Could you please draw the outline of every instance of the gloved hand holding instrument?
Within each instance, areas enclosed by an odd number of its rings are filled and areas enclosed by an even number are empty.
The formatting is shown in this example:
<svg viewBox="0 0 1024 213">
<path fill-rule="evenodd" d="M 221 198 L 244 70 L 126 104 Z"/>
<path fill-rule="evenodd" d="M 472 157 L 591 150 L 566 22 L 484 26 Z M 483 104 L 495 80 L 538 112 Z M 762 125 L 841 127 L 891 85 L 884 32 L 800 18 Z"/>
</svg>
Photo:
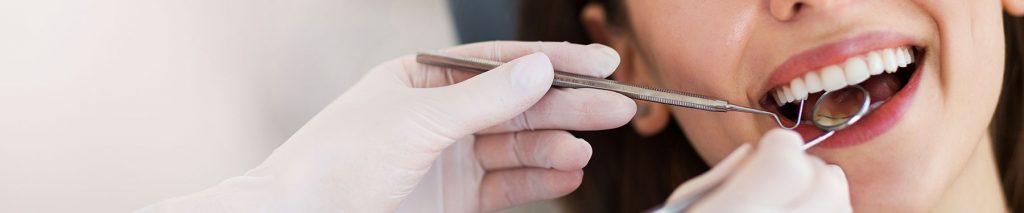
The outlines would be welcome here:
<svg viewBox="0 0 1024 213">
<path fill-rule="evenodd" d="M 443 52 L 464 56 L 510 62 L 486 73 L 479 74 L 420 64 L 411 56 L 390 61 L 376 67 L 347 92 L 323 110 L 275 151 L 260 165 L 243 176 L 231 178 L 203 192 L 169 200 L 147 207 L 145 211 L 312 212 L 394 212 L 400 208 L 420 212 L 465 212 L 490 211 L 522 203 L 559 197 L 577 189 L 582 177 L 582 169 L 588 161 L 592 151 L 588 143 L 569 134 L 566 130 L 600 130 L 618 127 L 628 122 L 636 111 L 635 103 L 626 97 L 612 92 L 590 89 L 552 89 L 553 69 L 602 78 L 612 74 L 620 61 L 615 51 L 602 45 L 581 45 L 565 43 L 523 42 L 488 42 L 449 48 Z"/>
<path fill-rule="evenodd" d="M 229 211 L 392 211 L 397 210 L 446 212 L 489 211 L 532 201 L 555 198 L 569 193 L 579 186 L 583 170 L 592 152 L 588 143 L 574 137 L 564 130 L 598 130 L 618 127 L 629 121 L 637 108 L 628 97 L 717 112 L 736 111 L 773 116 L 781 127 L 782 123 L 775 114 L 697 95 L 628 85 L 601 79 L 611 74 L 620 61 L 614 50 L 601 45 L 578 45 L 566 43 L 520 42 L 492 42 L 456 47 L 439 54 L 420 54 L 420 62 L 437 65 L 457 65 L 468 60 L 471 66 L 427 66 L 408 56 L 380 65 L 345 94 L 318 115 L 277 150 L 261 165 L 244 176 L 232 178 L 206 191 L 150 206 L 147 210 L 178 210 L 215 209 Z M 454 71 L 452 67 L 479 71 L 494 69 L 475 77 L 471 72 Z M 718 181 L 696 194 L 702 197 L 722 183 Z M 831 132 L 804 146 L 809 147 L 829 136 Z M 455 58 L 455 64 L 431 63 Z M 551 89 L 552 84 L 571 88 Z M 507 64 L 499 62 L 518 57 Z M 867 112 L 858 111 L 857 118 Z"/>
</svg>

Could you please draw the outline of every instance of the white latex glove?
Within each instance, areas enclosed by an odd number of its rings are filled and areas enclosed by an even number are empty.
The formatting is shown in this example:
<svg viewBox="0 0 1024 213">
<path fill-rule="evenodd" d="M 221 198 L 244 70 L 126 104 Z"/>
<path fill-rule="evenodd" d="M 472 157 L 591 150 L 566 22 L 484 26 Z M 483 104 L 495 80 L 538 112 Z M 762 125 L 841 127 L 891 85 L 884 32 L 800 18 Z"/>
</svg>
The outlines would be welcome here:
<svg viewBox="0 0 1024 213">
<path fill-rule="evenodd" d="M 551 89 L 553 68 L 586 75 L 604 77 L 611 74 L 619 62 L 618 55 L 610 48 L 599 45 L 586 46 L 566 43 L 516 42 L 492 42 L 467 45 L 444 50 L 451 54 L 511 62 L 496 69 L 472 78 L 473 74 L 418 64 L 412 55 L 387 62 L 373 69 L 361 81 L 315 117 L 266 159 L 261 165 L 242 176 L 229 179 L 203 192 L 162 202 L 143 209 L 149 211 L 305 212 L 394 212 L 402 205 L 408 210 L 419 211 L 473 212 L 494 210 L 517 204 L 563 196 L 577 188 L 582 178 L 582 167 L 589 161 L 592 151 L 588 143 L 571 135 L 563 130 L 597 130 L 618 127 L 629 121 L 636 109 L 633 101 L 619 94 L 591 89 Z M 433 170 L 422 186 L 417 187 L 429 170 Z M 414 194 L 408 204 L 402 202 Z"/>
<path fill-rule="evenodd" d="M 798 134 L 792 131 L 777 129 L 769 132 L 762 138 L 756 150 L 752 150 L 749 144 L 744 144 L 724 159 L 708 172 L 683 184 L 674 191 L 667 202 L 669 203 L 692 196 L 703 190 L 713 186 L 715 182 L 725 179 L 723 184 L 690 207 L 688 212 L 852 212 L 845 174 L 839 166 L 826 164 L 823 160 L 805 153 L 801 148 L 802 140 Z"/>
</svg>

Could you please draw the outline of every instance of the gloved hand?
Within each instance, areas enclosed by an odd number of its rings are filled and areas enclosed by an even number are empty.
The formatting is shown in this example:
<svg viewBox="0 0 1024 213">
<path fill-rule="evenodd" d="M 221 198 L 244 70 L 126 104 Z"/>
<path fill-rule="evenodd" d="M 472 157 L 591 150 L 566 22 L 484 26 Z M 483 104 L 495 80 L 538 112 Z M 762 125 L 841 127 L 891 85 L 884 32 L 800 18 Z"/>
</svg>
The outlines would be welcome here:
<svg viewBox="0 0 1024 213">
<path fill-rule="evenodd" d="M 777 129 L 769 132 L 762 138 L 756 150 L 752 150 L 749 144 L 744 144 L 724 159 L 708 172 L 681 185 L 672 193 L 667 203 L 681 200 L 713 186 L 715 182 L 725 179 L 724 183 L 691 206 L 688 212 L 852 212 L 845 174 L 839 166 L 828 165 L 821 159 L 807 154 L 801 149 L 802 139 L 799 135 L 792 131 Z"/>
<path fill-rule="evenodd" d="M 571 135 L 563 130 L 598 130 L 618 127 L 628 122 L 637 109 L 633 101 L 617 93 L 588 89 L 551 89 L 554 69 L 587 75 L 604 77 L 610 75 L 620 62 L 617 53 L 606 46 L 532 42 L 489 42 L 456 47 L 443 51 L 450 54 L 512 62 L 480 75 L 418 64 L 412 55 L 387 62 L 373 69 L 348 91 L 316 116 L 256 168 L 242 176 L 229 179 L 203 192 L 158 203 L 145 209 L 156 211 L 309 212 L 394 212 L 401 204 L 404 209 L 419 211 L 469 212 L 494 210 L 517 204 L 562 196 L 577 188 L 582 178 L 582 168 L 589 160 L 592 151 L 588 143 Z"/>
</svg>

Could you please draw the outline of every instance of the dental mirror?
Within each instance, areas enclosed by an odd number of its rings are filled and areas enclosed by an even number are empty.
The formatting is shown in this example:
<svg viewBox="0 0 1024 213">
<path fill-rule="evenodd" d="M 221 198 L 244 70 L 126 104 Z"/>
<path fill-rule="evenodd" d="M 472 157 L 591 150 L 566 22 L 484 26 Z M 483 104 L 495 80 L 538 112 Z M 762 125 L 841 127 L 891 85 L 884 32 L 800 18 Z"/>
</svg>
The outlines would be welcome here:
<svg viewBox="0 0 1024 213">
<path fill-rule="evenodd" d="M 835 132 L 846 128 L 858 121 L 869 112 L 871 103 L 870 93 L 862 87 L 854 85 L 842 89 L 829 92 L 822 94 L 819 99 L 815 102 L 811 117 L 811 122 L 817 127 L 828 132 L 804 144 L 802 148 L 806 150 L 820 143 L 835 134 Z M 666 212 L 683 212 L 696 202 L 721 185 L 723 179 L 714 185 L 687 197 L 666 204 L 651 211 L 659 213 Z"/>
<path fill-rule="evenodd" d="M 824 93 L 815 103 L 811 120 L 814 125 L 819 128 L 828 132 L 806 143 L 802 148 L 806 150 L 818 144 L 833 135 L 836 131 L 844 129 L 855 123 L 868 113 L 871 103 L 870 93 L 862 87 L 855 85 L 838 90 Z"/>
</svg>

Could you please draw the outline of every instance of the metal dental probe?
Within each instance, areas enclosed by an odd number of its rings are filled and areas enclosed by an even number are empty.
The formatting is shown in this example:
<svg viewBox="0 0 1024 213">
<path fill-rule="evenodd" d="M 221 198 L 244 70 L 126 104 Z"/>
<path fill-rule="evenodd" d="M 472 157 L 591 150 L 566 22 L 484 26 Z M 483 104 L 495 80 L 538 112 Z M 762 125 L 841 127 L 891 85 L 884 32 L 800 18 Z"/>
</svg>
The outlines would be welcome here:
<svg viewBox="0 0 1024 213">
<path fill-rule="evenodd" d="M 792 127 L 784 126 L 779 116 L 775 113 L 732 104 L 723 100 L 719 100 L 700 95 L 644 86 L 635 85 L 594 77 L 565 72 L 555 70 L 553 86 L 568 88 L 591 88 L 616 92 L 634 99 L 714 112 L 727 112 L 731 111 L 742 112 L 771 116 L 779 126 L 785 129 L 793 129 L 800 125 L 799 121 L 802 119 L 804 101 L 801 101 L 797 120 Z M 447 67 L 458 68 L 480 72 L 484 72 L 500 66 L 505 63 L 495 61 L 429 52 L 419 52 L 417 56 L 417 62 L 424 64 Z"/>
</svg>

